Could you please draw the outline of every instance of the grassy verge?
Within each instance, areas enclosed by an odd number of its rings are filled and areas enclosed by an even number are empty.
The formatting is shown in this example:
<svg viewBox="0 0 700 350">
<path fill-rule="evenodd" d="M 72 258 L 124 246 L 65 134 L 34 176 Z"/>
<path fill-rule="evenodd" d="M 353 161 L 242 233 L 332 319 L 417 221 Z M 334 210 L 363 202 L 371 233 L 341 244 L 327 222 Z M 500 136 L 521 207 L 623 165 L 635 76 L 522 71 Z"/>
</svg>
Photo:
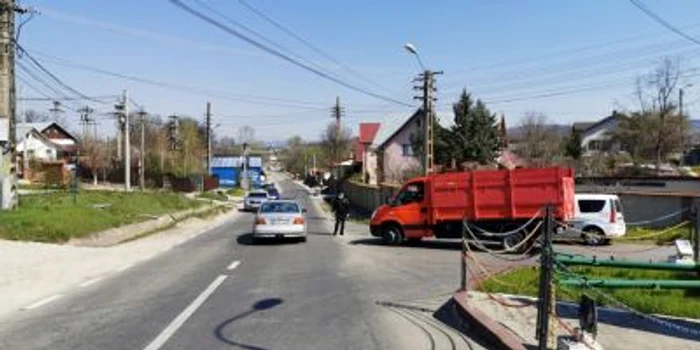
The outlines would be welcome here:
<svg viewBox="0 0 700 350">
<path fill-rule="evenodd" d="M 137 240 L 154 234 L 168 230 L 172 228 L 176 227 L 179 222 L 182 222 L 192 218 L 198 218 L 202 219 L 207 218 L 228 212 L 233 209 L 227 206 L 219 205 L 197 213 L 187 215 L 160 228 L 137 235 L 119 242 L 116 244 L 121 244 Z"/>
<path fill-rule="evenodd" d="M 245 191 L 241 188 L 237 187 L 235 188 L 233 188 L 226 191 L 226 194 L 236 197 L 242 197 L 245 195 Z"/>
<path fill-rule="evenodd" d="M 628 229 L 626 235 L 618 240 L 621 242 L 654 242 L 658 245 L 664 245 L 673 243 L 677 239 L 691 239 L 692 233 L 692 226 L 689 222 L 680 226 L 658 229 L 650 229 L 634 227 Z"/>
<path fill-rule="evenodd" d="M 20 206 L 16 211 L 0 212 L 0 238 L 7 239 L 46 242 L 64 242 L 73 237 L 81 237 L 91 233 L 122 225 L 145 221 L 152 217 L 197 207 L 203 204 L 173 193 L 128 193 L 108 191 L 85 191 L 78 194 L 75 204 L 71 194 L 62 192 L 38 195 L 22 196 L 20 200 Z"/>
<path fill-rule="evenodd" d="M 227 201 L 228 197 L 223 192 L 217 191 L 210 191 L 208 192 L 204 192 L 198 195 L 198 198 L 210 199 L 212 200 L 223 201 Z"/>
<path fill-rule="evenodd" d="M 700 293 L 689 290 L 614 289 L 604 289 L 605 293 L 626 304 L 633 308 L 645 313 L 652 313 L 691 318 L 700 318 Z M 481 286 L 483 291 L 489 292 L 536 296 L 539 282 L 539 269 L 532 267 L 515 270 L 488 280 Z M 692 274 L 675 272 L 595 267 L 579 267 L 571 269 L 578 274 L 594 278 L 645 279 L 677 279 L 688 280 L 698 278 Z M 585 289 L 565 288 L 558 285 L 556 289 L 556 296 L 558 300 L 578 302 Z M 595 293 L 590 292 L 589 295 L 596 298 L 598 305 L 615 307 Z"/>
</svg>

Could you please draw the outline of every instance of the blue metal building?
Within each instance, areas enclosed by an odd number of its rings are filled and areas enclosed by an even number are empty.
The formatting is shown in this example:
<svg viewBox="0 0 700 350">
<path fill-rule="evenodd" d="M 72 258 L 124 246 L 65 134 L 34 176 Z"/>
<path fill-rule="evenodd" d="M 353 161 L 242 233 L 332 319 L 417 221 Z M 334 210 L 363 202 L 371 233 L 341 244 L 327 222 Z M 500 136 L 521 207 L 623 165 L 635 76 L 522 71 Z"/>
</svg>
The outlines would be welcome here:
<svg viewBox="0 0 700 350">
<path fill-rule="evenodd" d="M 211 175 L 218 177 L 220 187 L 232 188 L 238 186 L 238 182 L 241 171 L 240 170 L 242 163 L 240 157 L 212 157 L 211 170 Z"/>
</svg>

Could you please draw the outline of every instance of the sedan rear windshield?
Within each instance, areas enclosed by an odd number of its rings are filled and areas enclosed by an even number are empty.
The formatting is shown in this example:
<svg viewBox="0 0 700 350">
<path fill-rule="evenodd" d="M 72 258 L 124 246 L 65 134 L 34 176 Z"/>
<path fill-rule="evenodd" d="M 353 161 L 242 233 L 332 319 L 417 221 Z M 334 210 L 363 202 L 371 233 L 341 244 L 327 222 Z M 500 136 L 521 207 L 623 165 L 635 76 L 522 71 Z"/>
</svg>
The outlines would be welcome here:
<svg viewBox="0 0 700 350">
<path fill-rule="evenodd" d="M 284 203 L 275 202 L 271 203 L 264 203 L 260 209 L 260 213 L 299 213 L 300 211 L 299 206 L 294 203 Z"/>
<path fill-rule="evenodd" d="M 248 197 L 259 198 L 263 198 L 267 197 L 267 194 L 262 192 L 252 192 L 254 193 L 249 193 Z"/>
</svg>

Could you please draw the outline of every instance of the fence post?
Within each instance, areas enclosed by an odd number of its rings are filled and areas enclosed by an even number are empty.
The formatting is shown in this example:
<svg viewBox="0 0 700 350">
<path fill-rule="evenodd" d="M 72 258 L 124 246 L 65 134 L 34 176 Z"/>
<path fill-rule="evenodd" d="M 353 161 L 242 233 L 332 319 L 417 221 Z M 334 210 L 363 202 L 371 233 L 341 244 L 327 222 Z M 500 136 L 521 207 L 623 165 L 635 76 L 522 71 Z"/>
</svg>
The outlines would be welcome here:
<svg viewBox="0 0 700 350">
<path fill-rule="evenodd" d="M 693 242 L 694 260 L 696 264 L 700 264 L 700 208 L 698 204 L 696 204 L 693 209 Z"/>
<path fill-rule="evenodd" d="M 467 251 L 466 246 L 467 242 L 466 237 L 466 226 L 468 223 L 465 218 L 462 223 L 462 228 L 461 251 L 460 259 L 461 273 L 461 281 L 460 285 L 461 291 L 466 292 L 468 287 L 467 272 L 467 265 L 466 261 L 467 255 Z"/>
<path fill-rule="evenodd" d="M 544 234 L 542 245 L 542 249 L 540 261 L 540 277 L 539 284 L 538 307 L 536 331 L 536 338 L 539 344 L 538 349 L 543 350 L 547 350 L 548 346 L 549 324 L 550 314 L 552 307 L 552 292 L 551 288 L 553 264 L 552 235 L 553 231 L 553 213 L 551 204 L 547 204 L 545 211 Z"/>
</svg>

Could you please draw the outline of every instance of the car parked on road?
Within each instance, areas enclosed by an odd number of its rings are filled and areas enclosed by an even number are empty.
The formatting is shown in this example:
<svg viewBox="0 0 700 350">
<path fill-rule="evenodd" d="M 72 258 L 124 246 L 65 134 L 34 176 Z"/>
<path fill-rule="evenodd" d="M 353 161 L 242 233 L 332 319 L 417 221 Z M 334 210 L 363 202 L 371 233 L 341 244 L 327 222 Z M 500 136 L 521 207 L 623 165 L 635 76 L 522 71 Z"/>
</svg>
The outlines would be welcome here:
<svg viewBox="0 0 700 350">
<path fill-rule="evenodd" d="M 281 194 L 280 193 L 275 187 L 268 187 L 267 191 L 268 195 L 268 198 L 272 200 L 278 200 L 281 198 Z"/>
<path fill-rule="evenodd" d="M 610 194 L 575 194 L 575 212 L 574 217 L 569 223 L 570 228 L 562 233 L 568 236 L 580 237 L 586 244 L 593 245 L 597 245 L 608 244 L 612 239 L 626 235 L 626 224 L 624 218 L 622 205 L 618 196 Z"/>
<path fill-rule="evenodd" d="M 291 200 L 269 200 L 262 204 L 257 212 L 254 224 L 252 236 L 253 242 L 257 242 L 262 238 L 277 238 L 294 237 L 306 242 L 307 230 L 305 215 L 306 211 L 297 201 Z"/>
<path fill-rule="evenodd" d="M 244 211 L 254 211 L 258 209 L 262 204 L 268 200 L 268 193 L 263 190 L 254 190 L 247 193 L 244 199 Z"/>
</svg>

